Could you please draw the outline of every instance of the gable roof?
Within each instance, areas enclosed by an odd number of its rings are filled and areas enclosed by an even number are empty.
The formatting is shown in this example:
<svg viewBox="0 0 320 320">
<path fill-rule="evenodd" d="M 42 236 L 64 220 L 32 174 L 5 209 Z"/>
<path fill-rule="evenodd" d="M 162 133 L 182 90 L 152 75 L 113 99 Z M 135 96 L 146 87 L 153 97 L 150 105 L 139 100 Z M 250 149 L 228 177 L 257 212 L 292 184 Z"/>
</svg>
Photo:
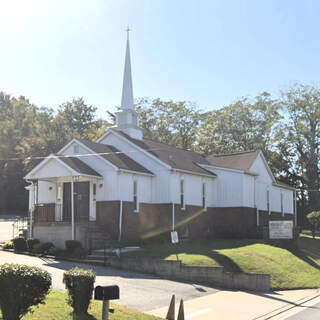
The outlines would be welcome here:
<svg viewBox="0 0 320 320">
<path fill-rule="evenodd" d="M 90 149 L 96 153 L 97 153 L 106 160 L 114 165 L 118 168 L 126 170 L 144 173 L 149 174 L 153 174 L 153 173 L 135 161 L 113 146 L 94 142 L 86 140 L 82 140 L 76 139 L 78 140 Z"/>
<path fill-rule="evenodd" d="M 206 157 L 207 160 L 211 165 L 219 167 L 248 171 L 259 154 L 260 153 L 259 149 L 254 151 L 249 151 L 230 154 L 220 155 L 211 155 Z"/>
<path fill-rule="evenodd" d="M 58 156 L 59 160 L 60 160 L 75 171 L 82 174 L 96 176 L 100 176 L 101 178 L 101 175 L 94 170 L 85 163 L 78 158 L 76 157 L 72 157 Z"/>
<path fill-rule="evenodd" d="M 139 147 L 148 152 L 166 164 L 167 164 L 173 168 L 179 170 L 194 172 L 195 173 L 216 176 L 214 173 L 201 167 L 200 165 L 210 165 L 210 163 L 201 155 L 192 151 L 188 151 L 171 146 L 167 144 L 147 139 L 139 140 L 132 138 L 128 135 L 121 131 L 115 131 Z"/>
</svg>

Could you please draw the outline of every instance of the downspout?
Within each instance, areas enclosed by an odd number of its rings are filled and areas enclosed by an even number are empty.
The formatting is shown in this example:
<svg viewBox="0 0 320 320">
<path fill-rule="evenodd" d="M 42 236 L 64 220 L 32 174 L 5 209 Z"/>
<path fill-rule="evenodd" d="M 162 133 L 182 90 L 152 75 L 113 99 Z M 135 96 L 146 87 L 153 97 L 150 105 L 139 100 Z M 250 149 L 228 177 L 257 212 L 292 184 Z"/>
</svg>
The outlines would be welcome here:
<svg viewBox="0 0 320 320">
<path fill-rule="evenodd" d="M 121 241 L 122 231 L 122 224 L 123 208 L 123 200 L 120 200 L 120 205 L 119 220 L 119 236 L 118 240 L 119 242 Z"/>
<path fill-rule="evenodd" d="M 295 221 L 295 227 L 297 227 L 297 191 L 295 188 L 294 195 L 294 205 Z"/>
<path fill-rule="evenodd" d="M 259 211 L 257 207 L 256 198 L 256 175 L 254 178 L 254 207 L 256 210 L 256 225 L 259 226 Z"/>
<path fill-rule="evenodd" d="M 26 182 L 31 184 L 31 185 L 33 196 L 32 198 L 33 202 L 30 212 L 30 224 L 29 237 L 32 238 L 33 236 L 33 214 L 35 207 L 35 191 L 34 182 L 31 180 L 26 180 Z"/>
<path fill-rule="evenodd" d="M 74 181 L 72 177 L 71 188 L 71 215 L 72 231 L 72 240 L 75 240 L 75 224 L 74 207 Z"/>
<path fill-rule="evenodd" d="M 175 205 L 172 201 L 172 231 L 175 231 Z"/>
</svg>

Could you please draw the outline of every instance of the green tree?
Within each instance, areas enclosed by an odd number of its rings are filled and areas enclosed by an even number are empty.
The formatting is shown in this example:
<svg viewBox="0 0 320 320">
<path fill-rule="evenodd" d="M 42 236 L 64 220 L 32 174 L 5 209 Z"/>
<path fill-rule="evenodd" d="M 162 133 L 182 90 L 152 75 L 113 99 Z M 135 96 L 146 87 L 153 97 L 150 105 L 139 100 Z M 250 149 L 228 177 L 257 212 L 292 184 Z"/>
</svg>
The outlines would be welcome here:
<svg viewBox="0 0 320 320">
<path fill-rule="evenodd" d="M 277 137 L 278 147 L 282 152 L 283 156 L 288 164 L 289 164 L 284 174 L 294 180 L 297 187 L 301 189 L 300 198 L 306 198 L 309 211 L 319 210 L 320 206 L 320 181 L 319 177 L 320 145 L 320 89 L 312 86 L 298 84 L 289 90 L 283 93 L 282 103 L 284 110 L 284 120 L 281 125 L 281 129 Z"/>
<path fill-rule="evenodd" d="M 188 150 L 194 149 L 196 139 L 196 135 L 201 119 L 200 113 L 196 105 L 189 102 L 183 101 L 175 102 L 171 101 L 162 101 L 158 99 L 151 100 L 147 99 L 140 99 L 137 103 L 137 110 L 140 115 L 140 124 L 144 131 L 144 137 L 155 140 Z"/>
</svg>

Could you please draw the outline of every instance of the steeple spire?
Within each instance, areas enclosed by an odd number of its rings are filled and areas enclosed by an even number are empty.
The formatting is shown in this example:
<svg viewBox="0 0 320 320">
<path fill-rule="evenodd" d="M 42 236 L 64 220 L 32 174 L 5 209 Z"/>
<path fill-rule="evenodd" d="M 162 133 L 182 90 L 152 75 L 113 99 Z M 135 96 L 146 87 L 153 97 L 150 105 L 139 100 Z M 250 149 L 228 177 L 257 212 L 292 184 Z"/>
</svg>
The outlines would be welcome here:
<svg viewBox="0 0 320 320">
<path fill-rule="evenodd" d="M 134 108 L 133 91 L 132 84 L 131 63 L 130 55 L 129 34 L 130 30 L 128 26 L 126 30 L 127 34 L 127 41 L 126 48 L 125 63 L 124 70 L 123 85 L 122 96 L 121 105 L 121 109 L 124 110 L 130 109 L 133 110 Z"/>
<path fill-rule="evenodd" d="M 131 64 L 130 57 L 129 34 L 130 30 L 128 26 L 127 31 L 127 37 L 126 50 L 124 71 L 122 95 L 121 106 L 120 110 L 116 114 L 116 129 L 122 131 L 131 137 L 135 139 L 142 140 L 143 136 L 142 134 L 143 130 L 139 126 L 139 117 L 134 107 L 133 91 L 132 84 Z"/>
</svg>

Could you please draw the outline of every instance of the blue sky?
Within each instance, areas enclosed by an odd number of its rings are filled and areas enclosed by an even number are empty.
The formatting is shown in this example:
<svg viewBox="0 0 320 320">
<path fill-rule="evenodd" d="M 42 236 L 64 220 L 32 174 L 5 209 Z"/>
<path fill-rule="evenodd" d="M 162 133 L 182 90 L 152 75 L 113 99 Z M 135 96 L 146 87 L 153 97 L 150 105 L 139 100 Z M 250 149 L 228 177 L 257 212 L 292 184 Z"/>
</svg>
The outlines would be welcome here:
<svg viewBox="0 0 320 320">
<path fill-rule="evenodd" d="M 319 17 L 320 1 L 248 0 L 192 0 L 112 0 L 0 0 L 0 90 L 15 96 L 24 95 L 37 105 L 55 108 L 60 104 L 75 97 L 84 97 L 88 103 L 98 107 L 98 116 L 105 117 L 105 110 L 113 111 L 115 106 L 120 105 L 125 50 L 126 28 L 128 23 L 131 28 L 131 50 L 134 93 L 135 97 L 146 97 L 177 100 L 189 100 L 197 103 L 201 109 L 208 110 L 229 104 L 244 96 L 254 96 L 266 90 L 276 95 L 297 82 L 319 85 L 320 66 L 319 61 L 320 42 L 319 38 L 320 22 Z"/>
</svg>

